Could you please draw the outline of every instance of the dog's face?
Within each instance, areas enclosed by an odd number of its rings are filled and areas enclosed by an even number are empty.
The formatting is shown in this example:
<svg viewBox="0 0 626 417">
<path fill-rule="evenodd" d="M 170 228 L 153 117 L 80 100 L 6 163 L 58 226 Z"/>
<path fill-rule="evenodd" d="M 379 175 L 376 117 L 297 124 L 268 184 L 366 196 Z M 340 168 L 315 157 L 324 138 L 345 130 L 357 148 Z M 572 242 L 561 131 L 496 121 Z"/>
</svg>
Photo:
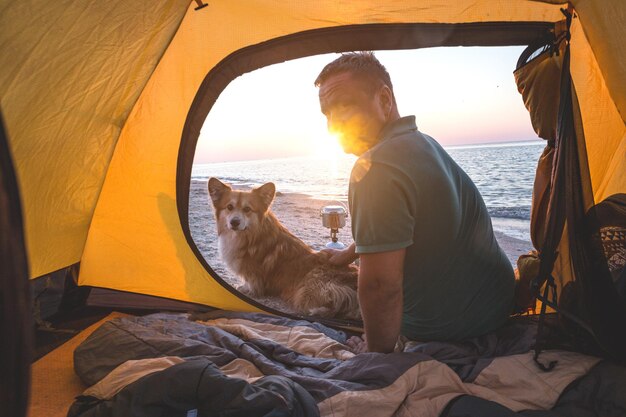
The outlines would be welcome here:
<svg viewBox="0 0 626 417">
<path fill-rule="evenodd" d="M 210 178 L 208 185 L 209 194 L 215 210 L 215 214 L 218 224 L 218 234 L 227 229 L 238 232 L 253 229 L 259 224 L 263 217 L 267 212 L 275 196 L 275 185 L 271 182 L 264 185 L 251 191 L 235 191 L 229 186 L 214 178 Z"/>
</svg>

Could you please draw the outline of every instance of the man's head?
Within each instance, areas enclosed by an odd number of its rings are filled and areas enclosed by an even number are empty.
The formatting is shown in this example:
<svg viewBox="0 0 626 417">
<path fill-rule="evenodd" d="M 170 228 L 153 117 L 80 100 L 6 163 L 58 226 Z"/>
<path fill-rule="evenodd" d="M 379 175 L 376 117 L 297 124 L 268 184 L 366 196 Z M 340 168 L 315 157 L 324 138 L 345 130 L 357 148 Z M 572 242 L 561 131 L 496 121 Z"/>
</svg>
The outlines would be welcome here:
<svg viewBox="0 0 626 417">
<path fill-rule="evenodd" d="M 329 131 L 339 135 L 340 142 L 345 152 L 360 155 L 377 143 L 381 129 L 387 123 L 399 118 L 391 81 L 388 73 L 385 68 L 370 51 L 343 54 L 337 59 L 325 66 L 315 81 L 315 85 L 319 88 L 319 98 L 322 113 L 326 116 Z"/>
</svg>

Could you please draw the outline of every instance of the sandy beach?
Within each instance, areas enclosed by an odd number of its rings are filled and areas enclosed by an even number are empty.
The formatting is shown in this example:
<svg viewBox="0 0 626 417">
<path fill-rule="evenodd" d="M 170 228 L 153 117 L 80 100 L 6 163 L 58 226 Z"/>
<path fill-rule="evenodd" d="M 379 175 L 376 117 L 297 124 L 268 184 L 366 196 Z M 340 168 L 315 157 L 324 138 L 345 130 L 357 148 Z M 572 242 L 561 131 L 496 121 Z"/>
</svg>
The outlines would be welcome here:
<svg viewBox="0 0 626 417">
<path fill-rule="evenodd" d="M 320 216 L 320 209 L 325 205 L 335 203 L 335 201 L 312 199 L 309 195 L 291 193 L 285 194 L 278 191 L 271 208 L 278 219 L 292 232 L 315 250 L 321 250 L 330 239 L 329 230 L 323 227 Z M 192 180 L 190 189 L 189 210 L 189 218 L 191 234 L 198 248 L 212 268 L 227 282 L 236 287 L 242 283 L 240 279 L 229 271 L 222 262 L 219 256 L 217 246 L 217 234 L 212 206 L 209 200 L 206 181 Z M 518 257 L 532 249 L 531 242 L 515 238 L 496 230 L 496 238 L 514 267 Z M 348 246 L 352 241 L 350 223 L 348 218 L 346 226 L 339 231 L 339 240 Z M 279 301 L 270 299 L 264 299 L 259 301 L 270 306 L 283 309 Z"/>
</svg>

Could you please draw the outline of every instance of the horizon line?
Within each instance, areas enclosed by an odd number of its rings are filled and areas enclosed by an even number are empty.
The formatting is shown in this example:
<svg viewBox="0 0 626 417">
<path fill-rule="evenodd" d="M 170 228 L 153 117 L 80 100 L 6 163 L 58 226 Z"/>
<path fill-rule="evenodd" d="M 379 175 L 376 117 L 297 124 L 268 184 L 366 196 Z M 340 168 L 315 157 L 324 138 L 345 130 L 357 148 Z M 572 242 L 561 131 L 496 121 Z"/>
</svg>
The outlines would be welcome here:
<svg viewBox="0 0 626 417">
<path fill-rule="evenodd" d="M 456 149 L 495 146 L 514 145 L 522 143 L 535 144 L 545 143 L 546 141 L 540 137 L 535 139 L 522 139 L 508 140 L 500 142 L 480 142 L 463 144 L 441 145 L 444 149 L 454 148 Z M 199 165 L 216 164 L 229 163 L 248 162 L 267 161 L 289 159 L 312 157 L 316 155 L 308 154 L 303 154 L 305 155 L 280 156 L 256 159 L 242 159 L 218 161 L 199 163 L 194 163 L 191 165 Z M 343 155 L 350 156 L 351 154 L 344 154 Z"/>
</svg>

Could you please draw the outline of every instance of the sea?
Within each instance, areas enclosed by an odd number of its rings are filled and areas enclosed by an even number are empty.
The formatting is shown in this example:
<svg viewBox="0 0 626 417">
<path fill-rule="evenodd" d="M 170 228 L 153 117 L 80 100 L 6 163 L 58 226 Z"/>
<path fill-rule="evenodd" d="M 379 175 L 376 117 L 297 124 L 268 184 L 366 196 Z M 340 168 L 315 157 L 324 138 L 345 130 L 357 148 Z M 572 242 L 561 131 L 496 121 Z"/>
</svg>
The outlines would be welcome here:
<svg viewBox="0 0 626 417">
<path fill-rule="evenodd" d="M 530 212 L 533 184 L 537 161 L 545 145 L 543 141 L 517 142 L 456 146 L 449 146 L 444 148 L 473 180 L 482 195 L 492 219 L 494 229 L 514 238 L 530 241 Z M 205 180 L 213 176 L 236 187 L 244 187 L 257 186 L 271 181 L 275 183 L 278 192 L 304 194 L 316 199 L 337 201 L 346 204 L 350 171 L 356 158 L 350 155 L 334 155 L 332 156 L 316 156 L 203 164 L 194 164 L 192 171 L 192 180 Z"/>
</svg>

